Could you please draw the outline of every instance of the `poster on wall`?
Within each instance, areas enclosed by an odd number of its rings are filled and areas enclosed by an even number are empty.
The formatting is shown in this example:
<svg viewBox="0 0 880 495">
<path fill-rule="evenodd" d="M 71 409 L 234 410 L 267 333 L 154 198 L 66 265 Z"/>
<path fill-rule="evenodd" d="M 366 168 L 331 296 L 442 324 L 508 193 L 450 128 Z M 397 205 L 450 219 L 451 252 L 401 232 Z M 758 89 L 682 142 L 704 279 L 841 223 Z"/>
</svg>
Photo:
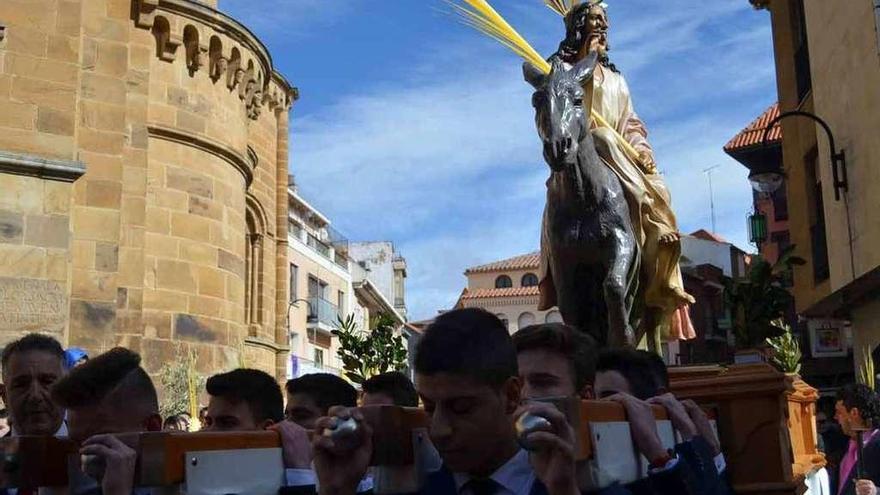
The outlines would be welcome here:
<svg viewBox="0 0 880 495">
<path fill-rule="evenodd" d="M 843 357 L 847 356 L 850 345 L 847 336 L 849 322 L 842 320 L 823 320 L 813 319 L 808 322 L 813 357 Z"/>
</svg>

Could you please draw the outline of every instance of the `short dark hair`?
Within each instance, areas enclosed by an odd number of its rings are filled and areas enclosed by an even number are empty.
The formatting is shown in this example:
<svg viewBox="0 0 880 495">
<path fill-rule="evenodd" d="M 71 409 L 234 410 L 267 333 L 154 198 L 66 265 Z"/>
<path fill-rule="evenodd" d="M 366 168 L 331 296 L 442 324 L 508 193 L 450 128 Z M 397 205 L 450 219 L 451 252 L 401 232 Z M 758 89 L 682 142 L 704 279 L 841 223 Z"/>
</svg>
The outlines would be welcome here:
<svg viewBox="0 0 880 495">
<path fill-rule="evenodd" d="M 867 386 L 863 384 L 849 384 L 840 389 L 836 396 L 836 400 L 842 402 L 844 406 L 848 411 L 857 407 L 863 420 L 870 426 L 876 426 L 880 425 L 880 401 L 876 393 Z"/>
<path fill-rule="evenodd" d="M 659 391 L 658 380 L 654 375 L 654 370 L 650 360 L 639 351 L 629 348 L 615 348 L 600 350 L 597 366 L 597 372 L 616 371 L 622 375 L 628 382 L 633 396 L 642 400 L 646 400 L 657 395 Z"/>
<path fill-rule="evenodd" d="M 530 350 L 545 350 L 562 355 L 571 364 L 575 386 L 578 391 L 582 390 L 585 386 L 594 383 L 598 352 L 598 348 L 596 342 L 591 336 L 572 327 L 561 323 L 548 323 L 528 326 L 521 329 L 512 335 L 512 339 L 518 354 Z"/>
<path fill-rule="evenodd" d="M 262 371 L 253 369 L 240 368 L 229 372 L 212 376 L 207 380 L 206 387 L 208 394 L 235 402 L 245 402 L 251 411 L 256 422 L 260 423 L 268 419 L 276 423 L 283 420 L 283 398 L 279 385 L 271 375 Z"/>
<path fill-rule="evenodd" d="M 317 374 L 309 374 L 290 380 L 286 383 L 286 389 L 289 394 L 304 394 L 310 396 L 323 414 L 327 413 L 332 406 L 357 407 L 357 390 L 347 382 L 338 376 L 327 373 L 319 373 Z"/>
<path fill-rule="evenodd" d="M 449 311 L 437 317 L 435 321 L 427 327 L 418 345 L 414 365 L 416 373 L 428 376 L 443 373 L 463 375 L 478 382 L 496 388 L 501 387 L 509 378 L 518 376 L 516 349 L 505 326 L 496 316 L 482 309 L 474 308 L 468 308 Z"/>
<path fill-rule="evenodd" d="M 17 353 L 22 353 L 32 351 L 39 351 L 48 353 L 58 357 L 63 367 L 66 360 L 64 349 L 57 340 L 49 336 L 35 333 L 31 333 L 9 344 L 4 348 L 0 357 L 0 363 L 4 371 L 12 356 Z"/>
<path fill-rule="evenodd" d="M 659 393 L 660 391 L 665 392 L 669 391 L 669 378 L 667 366 L 662 357 L 656 353 L 643 350 L 637 351 L 644 356 L 651 371 L 651 375 L 655 382 L 655 385 Z"/>
<path fill-rule="evenodd" d="M 98 356 L 71 370 L 68 375 L 56 383 L 52 389 L 52 398 L 59 405 L 65 408 L 75 408 L 98 404 L 110 396 L 120 405 L 141 407 L 145 415 L 158 413 L 158 399 L 156 389 L 148 374 L 140 367 L 141 357 L 136 353 L 128 349 L 117 347 Z"/>
<path fill-rule="evenodd" d="M 381 393 L 391 397 L 394 405 L 405 407 L 418 407 L 419 403 L 418 395 L 412 382 L 407 376 L 397 370 L 376 375 L 363 382 L 362 387 L 363 391 L 367 393 Z"/>
</svg>

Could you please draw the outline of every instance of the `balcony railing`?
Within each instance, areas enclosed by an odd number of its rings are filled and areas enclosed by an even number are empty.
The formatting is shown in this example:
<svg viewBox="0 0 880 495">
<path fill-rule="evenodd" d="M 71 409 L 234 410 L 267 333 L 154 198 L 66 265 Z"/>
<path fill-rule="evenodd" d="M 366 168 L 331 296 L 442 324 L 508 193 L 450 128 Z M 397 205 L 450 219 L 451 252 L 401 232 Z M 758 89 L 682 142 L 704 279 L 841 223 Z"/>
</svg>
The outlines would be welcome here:
<svg viewBox="0 0 880 495">
<path fill-rule="evenodd" d="M 326 244 L 313 235 L 309 234 L 307 240 L 307 244 L 321 254 L 329 259 L 330 255 L 330 246 Z"/>
<path fill-rule="evenodd" d="M 338 322 L 339 314 L 339 310 L 336 305 L 320 297 L 310 297 L 308 300 L 310 309 L 310 313 L 308 319 L 308 323 L 312 324 L 316 324 L 320 323 L 329 327 L 335 328 Z"/>
</svg>

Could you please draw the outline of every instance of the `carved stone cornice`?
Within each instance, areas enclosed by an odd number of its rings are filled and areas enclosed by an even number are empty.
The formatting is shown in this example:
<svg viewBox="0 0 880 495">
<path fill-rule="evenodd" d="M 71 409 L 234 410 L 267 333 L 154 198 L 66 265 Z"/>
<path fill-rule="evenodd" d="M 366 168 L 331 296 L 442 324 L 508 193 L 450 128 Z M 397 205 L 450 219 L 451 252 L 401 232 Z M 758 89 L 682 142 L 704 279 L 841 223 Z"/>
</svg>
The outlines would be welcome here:
<svg viewBox="0 0 880 495">
<path fill-rule="evenodd" d="M 152 29 L 156 15 L 164 12 L 193 20 L 202 25 L 209 26 L 217 32 L 230 37 L 252 52 L 263 67 L 263 74 L 270 74 L 274 72 L 272 58 L 267 49 L 249 29 L 235 19 L 220 11 L 194 0 L 135 0 L 135 23 L 139 28 Z"/>
<path fill-rule="evenodd" d="M 181 144 L 195 148 L 217 156 L 230 164 L 244 176 L 246 186 L 251 184 L 253 180 L 253 171 L 247 158 L 239 152 L 224 144 L 209 138 L 202 136 L 198 136 L 171 128 L 153 124 L 149 124 L 148 129 L 149 135 L 156 138 Z"/>
<path fill-rule="evenodd" d="M 33 155 L 13 153 L 0 150 L 0 173 L 28 176 L 64 182 L 74 182 L 86 172 L 86 165 L 80 161 L 52 159 Z"/>
</svg>

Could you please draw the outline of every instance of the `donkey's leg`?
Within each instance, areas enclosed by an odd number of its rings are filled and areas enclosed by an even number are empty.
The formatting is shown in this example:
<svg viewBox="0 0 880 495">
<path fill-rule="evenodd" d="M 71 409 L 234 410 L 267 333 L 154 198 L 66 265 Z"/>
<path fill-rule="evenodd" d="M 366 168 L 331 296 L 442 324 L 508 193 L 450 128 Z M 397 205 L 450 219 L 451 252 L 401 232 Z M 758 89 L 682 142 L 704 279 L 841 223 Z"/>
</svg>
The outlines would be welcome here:
<svg viewBox="0 0 880 495">
<path fill-rule="evenodd" d="M 611 237 L 613 246 L 609 249 L 608 270 L 603 286 L 609 327 L 609 347 L 636 346 L 635 334 L 629 322 L 630 308 L 626 297 L 628 289 L 628 276 L 634 257 L 634 248 L 631 237 L 626 236 L 622 229 L 617 229 L 615 235 Z"/>
</svg>

